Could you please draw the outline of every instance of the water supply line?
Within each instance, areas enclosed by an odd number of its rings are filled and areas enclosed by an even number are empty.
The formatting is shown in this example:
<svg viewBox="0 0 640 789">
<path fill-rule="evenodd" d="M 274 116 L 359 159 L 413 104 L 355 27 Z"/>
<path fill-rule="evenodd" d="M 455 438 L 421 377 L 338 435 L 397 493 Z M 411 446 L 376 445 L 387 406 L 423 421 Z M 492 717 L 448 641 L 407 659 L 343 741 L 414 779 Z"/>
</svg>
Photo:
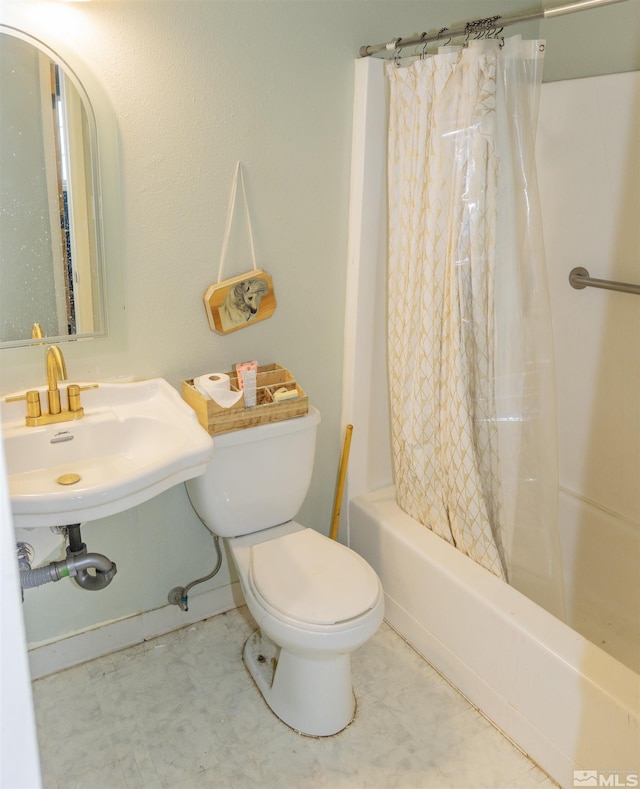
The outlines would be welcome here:
<svg viewBox="0 0 640 789">
<path fill-rule="evenodd" d="M 73 577 L 78 585 L 85 590 L 94 591 L 103 589 L 110 584 L 117 571 L 116 564 L 102 554 L 87 552 L 86 546 L 81 540 L 79 523 L 65 527 L 69 540 L 67 550 L 67 559 L 50 563 L 44 566 L 32 569 L 33 549 L 27 543 L 17 543 L 18 558 L 22 590 L 36 587 L 68 577 Z"/>
<path fill-rule="evenodd" d="M 191 582 L 186 587 L 175 587 L 171 589 L 168 595 L 168 602 L 173 605 L 177 605 L 183 611 L 188 611 L 188 592 L 194 586 L 209 580 L 215 576 L 220 569 L 222 562 L 222 555 L 219 543 L 219 539 L 217 535 L 212 535 L 217 556 L 217 561 L 213 570 L 207 575 Z"/>
<path fill-rule="evenodd" d="M 177 605 L 183 611 L 188 611 L 188 592 L 194 586 L 209 580 L 215 576 L 220 570 L 222 563 L 222 553 L 220 547 L 218 536 L 212 533 L 193 505 L 188 490 L 185 486 L 188 498 L 194 512 L 204 527 L 213 537 L 217 558 L 216 564 L 213 570 L 205 576 L 191 582 L 186 587 L 175 587 L 171 589 L 168 595 L 168 602 L 173 605 Z"/>
</svg>

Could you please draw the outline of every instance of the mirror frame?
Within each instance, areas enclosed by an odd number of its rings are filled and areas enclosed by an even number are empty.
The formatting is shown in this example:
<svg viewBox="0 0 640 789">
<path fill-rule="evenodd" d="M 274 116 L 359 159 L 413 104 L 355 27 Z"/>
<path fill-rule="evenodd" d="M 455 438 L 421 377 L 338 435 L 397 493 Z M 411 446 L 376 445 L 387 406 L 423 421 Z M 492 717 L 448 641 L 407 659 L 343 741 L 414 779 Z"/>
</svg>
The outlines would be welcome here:
<svg viewBox="0 0 640 789">
<path fill-rule="evenodd" d="M 58 335 L 41 338 L 27 338 L 16 340 L 0 341 L 0 350 L 17 347 L 36 346 L 45 344 L 67 342 L 95 338 L 104 338 L 108 336 L 108 320 L 102 201 L 102 193 L 100 173 L 100 162 L 97 125 L 93 106 L 85 89 L 75 72 L 61 56 L 38 38 L 18 28 L 0 22 L 0 32 L 17 38 L 35 47 L 62 69 L 79 94 L 87 118 L 90 170 L 93 193 L 92 207 L 95 226 L 95 249 L 97 285 L 99 296 L 99 315 L 100 327 L 97 331 Z"/>
</svg>

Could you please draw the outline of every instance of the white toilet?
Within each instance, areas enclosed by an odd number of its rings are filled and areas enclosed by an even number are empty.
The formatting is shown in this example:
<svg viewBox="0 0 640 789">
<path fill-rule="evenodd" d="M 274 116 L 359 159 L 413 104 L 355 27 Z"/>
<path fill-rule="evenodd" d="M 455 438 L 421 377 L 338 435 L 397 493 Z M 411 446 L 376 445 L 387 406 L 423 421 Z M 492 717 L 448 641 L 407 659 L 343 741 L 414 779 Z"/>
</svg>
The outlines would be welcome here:
<svg viewBox="0 0 640 789">
<path fill-rule="evenodd" d="M 383 593 L 379 579 L 371 567 L 354 551 L 292 520 L 306 496 L 313 469 L 319 412 L 312 408 L 307 415 L 219 435 L 214 437 L 215 451 L 204 475 L 186 482 L 192 505 L 211 532 L 227 540 L 247 605 L 259 628 L 246 642 L 243 653 L 245 664 L 271 710 L 290 727 L 306 735 L 325 736 L 337 733 L 352 721 L 355 709 L 350 667 L 350 653 L 366 642 L 378 629 L 384 614 Z"/>
</svg>

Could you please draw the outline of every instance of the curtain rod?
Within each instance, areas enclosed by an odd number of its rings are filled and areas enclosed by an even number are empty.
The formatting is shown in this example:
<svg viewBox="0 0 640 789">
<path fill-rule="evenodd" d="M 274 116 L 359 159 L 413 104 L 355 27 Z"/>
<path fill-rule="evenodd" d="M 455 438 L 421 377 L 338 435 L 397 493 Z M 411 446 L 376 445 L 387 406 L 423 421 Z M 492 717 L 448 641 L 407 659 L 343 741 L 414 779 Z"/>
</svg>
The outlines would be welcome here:
<svg viewBox="0 0 640 789">
<path fill-rule="evenodd" d="M 360 57 L 367 57 L 384 51 L 391 52 L 408 46 L 425 44 L 490 30 L 537 19 L 550 18 L 612 4 L 627 1 L 625 0 L 582 0 L 576 2 L 510 17 L 493 16 L 489 18 L 470 21 L 459 27 L 451 29 L 443 28 L 437 33 L 424 33 L 408 38 L 397 38 L 385 43 L 362 46 L 359 51 Z"/>
</svg>

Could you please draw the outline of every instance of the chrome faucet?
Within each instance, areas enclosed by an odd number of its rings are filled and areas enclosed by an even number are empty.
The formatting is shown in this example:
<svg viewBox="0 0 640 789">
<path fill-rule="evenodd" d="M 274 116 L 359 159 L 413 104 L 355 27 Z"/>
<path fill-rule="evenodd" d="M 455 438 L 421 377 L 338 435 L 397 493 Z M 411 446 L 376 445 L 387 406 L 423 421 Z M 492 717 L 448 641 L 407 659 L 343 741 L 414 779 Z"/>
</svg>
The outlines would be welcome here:
<svg viewBox="0 0 640 789">
<path fill-rule="evenodd" d="M 58 380 L 67 380 L 67 373 L 66 364 L 62 352 L 58 346 L 51 345 L 47 350 L 46 357 L 46 369 L 48 388 L 48 411 L 51 416 L 61 414 L 60 393 L 58 387 Z"/>
</svg>

